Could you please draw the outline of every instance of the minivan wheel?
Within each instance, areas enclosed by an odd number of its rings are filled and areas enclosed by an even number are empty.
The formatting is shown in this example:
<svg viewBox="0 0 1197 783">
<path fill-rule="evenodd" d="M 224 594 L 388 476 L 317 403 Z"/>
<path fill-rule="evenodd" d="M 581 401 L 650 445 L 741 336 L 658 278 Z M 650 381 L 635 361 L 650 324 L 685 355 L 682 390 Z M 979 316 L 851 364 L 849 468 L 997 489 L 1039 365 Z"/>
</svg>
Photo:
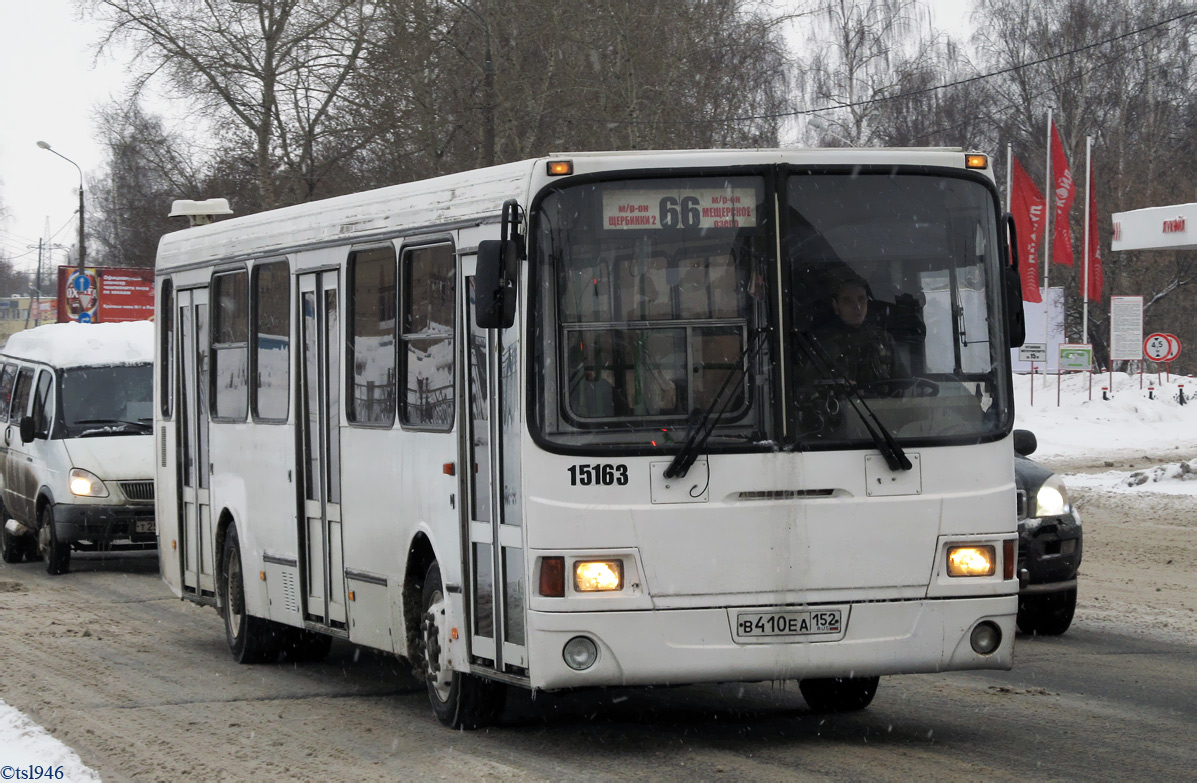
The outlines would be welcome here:
<svg viewBox="0 0 1197 783">
<path fill-rule="evenodd" d="M 71 548 L 69 542 L 65 542 L 60 539 L 55 529 L 53 507 L 47 503 L 43 508 L 40 518 L 41 530 L 48 530 L 48 541 L 46 549 L 46 570 L 49 575 L 61 575 L 67 573 L 70 567 Z"/>
<path fill-rule="evenodd" d="M 25 541 L 21 538 L 9 532 L 5 526 L 0 532 L 0 557 L 6 563 L 20 563 L 24 555 Z"/>
</svg>

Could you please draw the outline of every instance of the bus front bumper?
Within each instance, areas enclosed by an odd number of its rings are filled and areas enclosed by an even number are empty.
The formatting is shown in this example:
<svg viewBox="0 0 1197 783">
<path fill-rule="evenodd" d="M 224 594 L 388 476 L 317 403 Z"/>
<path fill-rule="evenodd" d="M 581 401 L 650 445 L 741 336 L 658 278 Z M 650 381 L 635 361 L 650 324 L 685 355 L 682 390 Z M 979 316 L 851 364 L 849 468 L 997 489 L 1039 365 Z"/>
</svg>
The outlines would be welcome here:
<svg viewBox="0 0 1197 783">
<path fill-rule="evenodd" d="M 869 676 L 979 669 L 1008 669 L 1012 667 L 1017 595 L 993 597 L 864 603 L 850 605 L 842 638 L 835 641 L 793 641 L 747 644 L 734 640 L 730 619 L 734 612 L 752 608 L 661 610 L 613 612 L 528 613 L 528 651 L 531 686 L 545 690 L 600 686 L 649 685 L 675 685 L 711 682 L 748 682 L 827 677 Z M 579 672 L 565 664 L 564 646 L 577 636 L 589 637 L 599 649 L 595 662 Z M 994 651 L 984 656 L 974 651 L 970 639 L 975 628 L 986 620 L 1000 630 L 1001 640 Z"/>
</svg>

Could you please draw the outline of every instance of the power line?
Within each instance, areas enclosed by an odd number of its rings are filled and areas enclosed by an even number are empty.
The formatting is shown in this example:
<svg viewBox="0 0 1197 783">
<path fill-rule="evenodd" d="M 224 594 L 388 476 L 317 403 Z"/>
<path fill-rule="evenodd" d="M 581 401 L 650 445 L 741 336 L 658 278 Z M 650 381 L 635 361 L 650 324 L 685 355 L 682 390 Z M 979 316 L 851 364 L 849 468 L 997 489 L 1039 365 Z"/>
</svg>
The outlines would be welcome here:
<svg viewBox="0 0 1197 783">
<path fill-rule="evenodd" d="M 804 109 L 782 112 L 711 119 L 669 120 L 626 120 L 606 118 L 598 119 L 578 118 L 582 121 L 612 125 L 661 125 L 682 124 L 686 125 L 705 124 L 713 125 L 757 120 L 780 119 L 807 116 L 876 104 L 894 100 L 905 99 L 924 94 L 1001 76 L 1070 56 L 1158 28 L 1189 17 L 1197 16 L 1197 11 L 1187 11 L 1173 17 L 1127 32 L 1043 58 L 947 83 L 896 94 L 812 109 Z"/>
</svg>

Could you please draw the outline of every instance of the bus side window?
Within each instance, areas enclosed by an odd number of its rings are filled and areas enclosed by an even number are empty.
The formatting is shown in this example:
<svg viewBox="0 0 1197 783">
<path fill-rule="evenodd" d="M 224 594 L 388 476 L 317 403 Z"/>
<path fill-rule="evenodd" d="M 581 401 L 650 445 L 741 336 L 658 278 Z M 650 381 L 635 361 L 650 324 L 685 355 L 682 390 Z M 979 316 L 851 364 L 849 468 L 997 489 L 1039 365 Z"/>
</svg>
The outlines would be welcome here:
<svg viewBox="0 0 1197 783">
<path fill-rule="evenodd" d="M 162 283 L 157 318 L 160 325 L 160 367 L 158 372 L 161 416 L 165 419 L 171 418 L 174 388 L 174 313 L 175 303 L 172 280 L 167 279 Z"/>
<path fill-rule="evenodd" d="M 440 430 L 452 429 L 455 402 L 454 383 L 454 339 L 456 295 L 456 266 L 452 245 L 443 244 L 404 249 L 402 266 L 402 328 L 400 349 L 401 361 L 401 422 L 408 426 Z"/>
<path fill-rule="evenodd" d="M 251 386 L 253 398 L 253 413 L 256 420 L 286 421 L 289 408 L 289 393 L 291 301 L 289 264 L 285 261 L 254 264 L 252 276 L 253 327 L 250 336 L 253 341 L 253 382 Z"/>
<path fill-rule="evenodd" d="M 349 261 L 351 296 L 349 303 L 350 335 L 348 368 L 352 368 L 350 399 L 347 414 L 349 421 L 360 424 L 390 427 L 394 423 L 395 407 L 396 352 L 395 342 L 397 297 L 396 282 L 396 259 L 393 247 L 387 247 L 353 252 Z"/>
<path fill-rule="evenodd" d="M 213 414 L 215 418 L 242 421 L 246 418 L 248 407 L 248 299 L 246 271 L 215 275 L 213 282 L 215 304 L 213 316 L 212 349 L 214 407 Z"/>
</svg>

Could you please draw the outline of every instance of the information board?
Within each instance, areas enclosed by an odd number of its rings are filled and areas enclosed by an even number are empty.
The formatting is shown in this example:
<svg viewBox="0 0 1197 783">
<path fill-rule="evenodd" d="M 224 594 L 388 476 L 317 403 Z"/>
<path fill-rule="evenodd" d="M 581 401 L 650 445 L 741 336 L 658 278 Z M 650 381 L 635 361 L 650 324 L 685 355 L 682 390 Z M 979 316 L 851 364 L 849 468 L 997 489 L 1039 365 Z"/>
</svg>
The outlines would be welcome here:
<svg viewBox="0 0 1197 783">
<path fill-rule="evenodd" d="M 1112 361 L 1126 360 L 1141 361 L 1143 356 L 1143 296 L 1111 296 L 1110 311 L 1110 357 Z"/>
</svg>

